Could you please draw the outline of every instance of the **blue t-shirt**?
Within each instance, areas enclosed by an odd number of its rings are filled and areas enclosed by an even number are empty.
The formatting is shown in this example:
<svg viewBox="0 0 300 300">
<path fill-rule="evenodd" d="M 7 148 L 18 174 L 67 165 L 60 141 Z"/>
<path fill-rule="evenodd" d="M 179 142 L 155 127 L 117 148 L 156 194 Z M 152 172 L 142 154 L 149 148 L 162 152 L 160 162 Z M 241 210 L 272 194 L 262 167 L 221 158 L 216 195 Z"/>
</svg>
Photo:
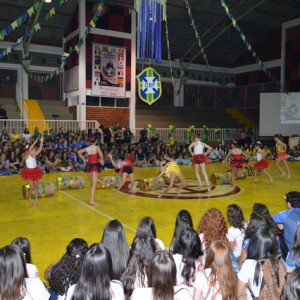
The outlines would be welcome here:
<svg viewBox="0 0 300 300">
<path fill-rule="evenodd" d="M 277 213 L 277 214 L 273 215 L 273 219 L 276 224 L 283 224 L 284 226 L 284 238 L 287 246 L 290 252 L 293 249 L 295 236 L 297 229 L 298 224 L 300 221 L 300 208 L 291 208 L 291 209 Z"/>
</svg>

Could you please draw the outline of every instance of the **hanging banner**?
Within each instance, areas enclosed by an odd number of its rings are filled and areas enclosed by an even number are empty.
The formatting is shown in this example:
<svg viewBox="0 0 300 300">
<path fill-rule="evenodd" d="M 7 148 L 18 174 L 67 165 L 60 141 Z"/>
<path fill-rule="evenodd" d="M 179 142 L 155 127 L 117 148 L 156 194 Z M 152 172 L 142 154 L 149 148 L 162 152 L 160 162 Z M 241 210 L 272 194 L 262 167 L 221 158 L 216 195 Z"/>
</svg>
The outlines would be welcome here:
<svg viewBox="0 0 300 300">
<path fill-rule="evenodd" d="M 136 76 L 138 81 L 138 92 L 140 99 L 149 105 L 151 105 L 154 103 L 161 97 L 162 91 L 161 77 L 153 68 L 149 67 L 143 70 L 140 74 Z"/>
<path fill-rule="evenodd" d="M 126 88 L 125 90 L 126 79 L 125 77 L 126 71 L 126 49 L 110 46 L 97 44 L 93 44 L 93 54 L 92 95 L 104 97 L 125 97 Z"/>
</svg>

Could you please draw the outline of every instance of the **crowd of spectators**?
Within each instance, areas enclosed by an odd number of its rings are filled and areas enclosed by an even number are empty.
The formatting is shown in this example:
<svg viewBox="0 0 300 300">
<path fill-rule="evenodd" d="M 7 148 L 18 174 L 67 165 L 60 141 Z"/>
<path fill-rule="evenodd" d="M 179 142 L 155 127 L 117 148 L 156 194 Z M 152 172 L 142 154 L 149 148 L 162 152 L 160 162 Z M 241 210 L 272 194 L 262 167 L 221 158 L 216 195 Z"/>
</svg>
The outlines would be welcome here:
<svg viewBox="0 0 300 300">
<path fill-rule="evenodd" d="M 17 174 L 24 166 L 24 150 L 26 143 L 30 143 L 42 135 L 44 136 L 44 143 L 43 150 L 37 158 L 38 165 L 42 168 L 45 173 L 79 171 L 84 170 L 84 163 L 77 154 L 77 151 L 90 145 L 88 139 L 89 135 L 94 134 L 100 146 L 104 156 L 104 169 L 112 169 L 113 167 L 108 155 L 111 152 L 116 160 L 122 160 L 126 157 L 130 159 L 137 167 L 160 166 L 166 163 L 164 160 L 164 154 L 174 157 L 179 165 L 187 165 L 191 164 L 192 159 L 188 150 L 188 145 L 171 145 L 155 139 L 148 139 L 148 134 L 146 126 L 140 133 L 140 138 L 138 143 L 131 143 L 132 134 L 128 126 L 123 130 L 118 123 L 112 128 L 105 128 L 101 127 L 93 132 L 90 130 L 79 130 L 73 131 L 68 129 L 60 128 L 56 133 L 52 128 L 41 133 L 37 126 L 32 134 L 27 127 L 20 135 L 15 128 L 10 135 L 5 128 L 0 134 L 0 175 L 6 175 Z M 219 144 L 214 145 L 210 144 L 213 148 L 209 155 L 209 159 L 213 162 L 222 162 L 230 149 L 230 144 L 223 145 Z M 243 143 L 240 146 L 252 160 L 256 160 L 256 151 L 253 144 Z M 293 150 L 289 149 L 289 160 L 300 160 L 300 146 L 298 145 Z M 275 149 L 264 146 L 264 150 L 268 159 L 275 159 Z"/>
<path fill-rule="evenodd" d="M 23 237 L 14 239 L 10 244 L 0 249 L 0 299 L 44 299 L 75 300 L 80 299 L 131 300 L 195 300 L 248 299 L 297 300 L 300 296 L 300 192 L 292 191 L 285 195 L 287 210 L 283 211 L 271 216 L 267 206 L 261 203 L 255 203 L 248 221 L 245 222 L 242 208 L 235 204 L 229 204 L 225 217 L 218 208 L 211 208 L 204 213 L 195 228 L 190 212 L 186 210 L 179 211 L 176 217 L 173 237 L 169 236 L 169 241 L 163 241 L 158 238 L 154 219 L 148 216 L 141 219 L 131 246 L 129 246 L 123 225 L 117 220 L 110 221 L 103 230 L 102 238 L 96 239 L 94 244 L 89 246 L 83 238 L 75 238 L 70 242 L 60 260 L 56 262 L 51 262 L 44 275 L 46 281 L 44 286 L 37 267 L 32 263 L 29 240 Z M 164 242 L 170 243 L 169 249 L 165 248 Z M 279 229 L 278 224 L 284 225 L 284 230 Z"/>
</svg>

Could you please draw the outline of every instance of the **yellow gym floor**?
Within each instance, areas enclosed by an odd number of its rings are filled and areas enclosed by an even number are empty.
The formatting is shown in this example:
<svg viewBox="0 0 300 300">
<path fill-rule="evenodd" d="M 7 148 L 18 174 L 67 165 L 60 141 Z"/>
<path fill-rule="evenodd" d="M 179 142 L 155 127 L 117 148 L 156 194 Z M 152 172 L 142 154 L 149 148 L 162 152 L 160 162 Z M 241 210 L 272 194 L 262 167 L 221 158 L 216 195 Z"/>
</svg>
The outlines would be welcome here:
<svg viewBox="0 0 300 300">
<path fill-rule="evenodd" d="M 131 244 L 137 226 L 140 219 L 145 216 L 150 216 L 154 219 L 157 229 L 157 235 L 168 247 L 172 237 L 176 216 L 179 210 L 186 209 L 190 212 L 193 218 L 195 228 L 204 212 L 211 207 L 215 207 L 221 210 L 226 218 L 226 209 L 229 204 L 235 203 L 241 206 L 246 220 L 251 213 L 252 205 L 257 202 L 265 203 L 269 208 L 272 214 L 286 208 L 283 196 L 288 192 L 294 190 L 300 191 L 300 162 L 289 162 L 292 177 L 289 181 L 281 177 L 273 162 L 268 169 L 273 177 L 273 183 L 269 183 L 267 177 L 263 174 L 259 175 L 257 184 L 252 182 L 253 177 L 249 176 L 247 178 L 236 181 L 237 188 L 234 192 L 231 185 L 215 185 L 210 193 L 206 193 L 206 187 L 198 188 L 192 166 L 180 166 L 190 185 L 178 195 L 173 191 L 164 199 L 157 198 L 160 192 L 150 192 L 142 194 L 135 187 L 135 193 L 130 194 L 125 191 L 118 194 L 112 189 L 100 189 L 96 191 L 96 201 L 99 205 L 94 207 L 89 205 L 89 183 L 85 172 L 71 173 L 59 173 L 45 174 L 42 181 L 56 183 L 57 177 L 78 176 L 83 176 L 85 180 L 85 188 L 73 190 L 57 190 L 53 197 L 40 198 L 36 207 L 29 206 L 28 201 L 22 198 L 22 188 L 25 183 L 18 175 L 0 177 L 0 247 L 7 245 L 16 237 L 26 237 L 30 240 L 33 263 L 37 265 L 42 281 L 45 269 L 49 264 L 58 260 L 65 252 L 67 244 L 74 238 L 79 237 L 84 239 L 90 244 L 100 241 L 105 224 L 112 219 L 117 219 L 122 222 L 126 230 L 127 239 Z M 156 176 L 159 172 L 158 168 L 135 168 L 135 180 Z M 228 168 L 222 163 L 212 163 L 207 166 L 207 172 L 209 176 L 213 173 L 226 171 Z M 112 170 L 104 170 L 99 176 L 111 176 L 117 174 Z"/>
</svg>

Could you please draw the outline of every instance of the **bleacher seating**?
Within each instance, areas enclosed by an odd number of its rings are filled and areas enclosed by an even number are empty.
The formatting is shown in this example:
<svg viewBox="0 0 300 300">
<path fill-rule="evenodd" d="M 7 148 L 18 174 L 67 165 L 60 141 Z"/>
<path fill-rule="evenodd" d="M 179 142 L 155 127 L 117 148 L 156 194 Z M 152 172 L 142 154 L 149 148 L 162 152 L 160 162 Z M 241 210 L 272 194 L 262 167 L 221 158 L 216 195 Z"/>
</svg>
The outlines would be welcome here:
<svg viewBox="0 0 300 300">
<path fill-rule="evenodd" d="M 189 125 L 195 125 L 195 127 L 203 127 L 204 124 L 209 128 L 213 128 L 217 127 L 224 128 L 242 128 L 246 126 L 240 123 L 234 119 L 227 113 L 225 108 L 206 108 L 184 107 L 160 106 L 147 107 L 143 106 L 137 106 L 136 111 L 136 127 L 140 128 L 150 123 L 156 128 L 166 128 L 171 124 L 179 128 L 185 128 Z"/>
<path fill-rule="evenodd" d="M 21 119 L 20 110 L 17 104 L 16 99 L 4 98 L 0 98 L 0 104 L 2 104 L 4 109 L 6 110 L 8 118 L 11 119 Z"/>
<path fill-rule="evenodd" d="M 72 120 L 72 114 L 69 113 L 68 107 L 66 107 L 63 101 L 42 100 L 38 101 L 38 102 L 41 109 L 44 115 L 46 120 L 56 119 L 57 120 Z"/>
</svg>

